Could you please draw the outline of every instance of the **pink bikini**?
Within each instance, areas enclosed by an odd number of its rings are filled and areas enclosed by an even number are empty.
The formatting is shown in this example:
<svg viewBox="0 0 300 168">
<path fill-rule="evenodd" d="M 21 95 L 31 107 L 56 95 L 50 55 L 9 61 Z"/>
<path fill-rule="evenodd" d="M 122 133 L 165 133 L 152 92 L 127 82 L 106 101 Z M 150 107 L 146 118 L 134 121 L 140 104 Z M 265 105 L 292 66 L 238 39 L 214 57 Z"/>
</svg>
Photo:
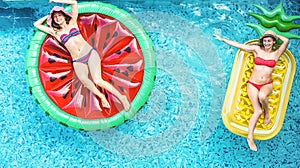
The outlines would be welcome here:
<svg viewBox="0 0 300 168">
<path fill-rule="evenodd" d="M 72 28 L 72 30 L 71 28 L 69 34 L 63 34 L 60 36 L 61 42 L 63 45 L 71 38 L 75 36 L 80 35 L 80 31 L 76 28 Z M 87 64 L 92 52 L 94 49 L 95 48 L 91 48 L 91 50 L 85 55 L 77 59 L 75 59 L 71 62 L 78 62 L 82 63 Z"/>
<path fill-rule="evenodd" d="M 70 29 L 70 30 L 69 34 L 63 34 L 60 36 L 61 42 L 63 45 L 71 38 L 80 34 L 80 32 L 77 28 L 74 28 Z"/>
</svg>

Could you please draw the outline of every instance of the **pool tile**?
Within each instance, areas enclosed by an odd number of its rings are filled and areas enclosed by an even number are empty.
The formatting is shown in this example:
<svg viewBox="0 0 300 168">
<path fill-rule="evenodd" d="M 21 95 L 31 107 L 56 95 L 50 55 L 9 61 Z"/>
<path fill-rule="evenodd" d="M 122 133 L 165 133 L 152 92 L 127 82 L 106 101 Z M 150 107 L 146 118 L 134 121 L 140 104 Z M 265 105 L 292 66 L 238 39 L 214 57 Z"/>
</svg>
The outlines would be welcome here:
<svg viewBox="0 0 300 168">
<path fill-rule="evenodd" d="M 14 9 L 15 15 L 15 17 L 32 17 L 33 9 L 31 8 L 23 8 L 21 9 Z"/>
<path fill-rule="evenodd" d="M 9 16 L 13 17 L 13 15 L 14 9 L 6 9 L 0 8 L 0 17 L 9 17 Z"/>
<path fill-rule="evenodd" d="M 13 27 L 14 25 L 14 20 L 6 17 L 0 17 L 0 29 L 8 29 L 9 27 Z"/>
</svg>

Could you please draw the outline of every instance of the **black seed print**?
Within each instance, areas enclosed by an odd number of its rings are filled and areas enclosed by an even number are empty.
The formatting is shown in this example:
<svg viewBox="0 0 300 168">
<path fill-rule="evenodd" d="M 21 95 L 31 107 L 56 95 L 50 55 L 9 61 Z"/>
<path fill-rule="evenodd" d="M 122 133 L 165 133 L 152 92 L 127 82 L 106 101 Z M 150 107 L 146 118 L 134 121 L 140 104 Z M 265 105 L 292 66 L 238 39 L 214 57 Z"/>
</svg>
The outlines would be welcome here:
<svg viewBox="0 0 300 168">
<path fill-rule="evenodd" d="M 118 86 L 121 91 L 124 92 L 124 88 L 120 86 Z"/>
<path fill-rule="evenodd" d="M 48 62 L 51 64 L 57 61 L 53 60 L 55 59 L 50 58 L 48 58 Z"/>
<path fill-rule="evenodd" d="M 65 100 L 66 98 L 67 97 L 69 92 L 66 93 L 62 95 L 64 96 L 62 96 Z"/>
<path fill-rule="evenodd" d="M 96 39 L 92 38 L 91 41 L 93 47 L 94 49 L 95 40 Z"/>
<path fill-rule="evenodd" d="M 126 68 L 130 71 L 133 71 L 134 70 L 133 66 L 129 66 Z"/>
<path fill-rule="evenodd" d="M 103 46 L 103 50 L 107 45 L 106 41 Z"/>
<path fill-rule="evenodd" d="M 119 68 L 115 68 L 117 69 L 114 69 L 114 71 L 120 73 L 120 69 Z"/>
<path fill-rule="evenodd" d="M 118 32 L 114 32 L 113 37 L 112 35 L 113 38 L 118 36 Z"/>
<path fill-rule="evenodd" d="M 106 40 L 110 37 L 110 33 L 107 33 L 106 36 Z"/>
<path fill-rule="evenodd" d="M 50 82 L 54 82 L 57 78 L 55 77 L 50 77 Z"/>
<path fill-rule="evenodd" d="M 115 53 L 119 55 L 121 54 L 121 51 L 119 50 Z"/>
<path fill-rule="evenodd" d="M 56 53 L 52 54 L 57 58 L 60 58 L 60 56 Z"/>
<path fill-rule="evenodd" d="M 128 53 L 130 53 L 131 52 L 131 48 L 129 47 L 128 47 L 124 50 Z"/>
<path fill-rule="evenodd" d="M 68 58 L 62 57 L 62 59 L 67 60 L 68 60 Z"/>
<path fill-rule="evenodd" d="M 79 82 L 76 82 L 74 86 L 76 88 L 78 88 L 79 84 Z"/>
<path fill-rule="evenodd" d="M 83 104 L 85 108 L 86 106 L 87 108 L 87 104 L 85 96 L 83 102 L 85 103 Z"/>
<path fill-rule="evenodd" d="M 68 77 L 64 75 L 65 76 L 61 76 L 60 79 L 63 80 Z"/>
<path fill-rule="evenodd" d="M 128 72 L 126 71 L 122 72 L 122 74 L 125 74 L 123 75 L 128 76 Z"/>
<path fill-rule="evenodd" d="M 72 98 L 74 98 L 75 94 L 75 92 L 72 92 L 71 97 Z"/>
</svg>

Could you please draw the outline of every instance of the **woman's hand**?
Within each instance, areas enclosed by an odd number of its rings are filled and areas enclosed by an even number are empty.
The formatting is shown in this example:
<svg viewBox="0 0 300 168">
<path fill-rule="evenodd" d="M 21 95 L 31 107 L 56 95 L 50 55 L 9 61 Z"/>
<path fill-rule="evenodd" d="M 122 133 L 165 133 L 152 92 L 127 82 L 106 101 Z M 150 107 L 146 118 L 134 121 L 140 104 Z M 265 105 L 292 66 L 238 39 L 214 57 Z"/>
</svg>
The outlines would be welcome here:
<svg viewBox="0 0 300 168">
<path fill-rule="evenodd" d="M 216 34 L 216 33 L 212 35 L 218 40 L 224 42 L 230 45 L 239 49 L 244 50 L 248 52 L 254 52 L 257 48 L 258 47 L 254 45 L 250 45 L 242 44 L 238 42 L 230 40 L 223 38 L 218 34 Z"/>
<path fill-rule="evenodd" d="M 217 34 L 213 34 L 213 35 L 215 38 L 216 39 L 220 41 L 223 41 L 224 40 L 221 36 Z"/>
</svg>

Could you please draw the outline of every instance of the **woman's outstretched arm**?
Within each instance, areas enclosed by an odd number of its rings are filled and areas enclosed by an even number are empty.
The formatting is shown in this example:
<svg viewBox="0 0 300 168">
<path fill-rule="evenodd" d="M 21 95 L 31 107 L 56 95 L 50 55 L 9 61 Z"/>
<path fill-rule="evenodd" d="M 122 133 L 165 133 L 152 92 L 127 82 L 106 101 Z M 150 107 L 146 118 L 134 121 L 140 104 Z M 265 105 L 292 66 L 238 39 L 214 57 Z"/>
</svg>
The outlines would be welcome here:
<svg viewBox="0 0 300 168">
<path fill-rule="evenodd" d="M 216 34 L 214 34 L 215 38 L 220 41 L 222 41 L 232 46 L 237 48 L 248 52 L 252 52 L 256 50 L 257 46 L 253 45 L 248 45 L 239 43 L 235 41 L 230 40 L 223 38 L 220 36 Z"/>
</svg>

